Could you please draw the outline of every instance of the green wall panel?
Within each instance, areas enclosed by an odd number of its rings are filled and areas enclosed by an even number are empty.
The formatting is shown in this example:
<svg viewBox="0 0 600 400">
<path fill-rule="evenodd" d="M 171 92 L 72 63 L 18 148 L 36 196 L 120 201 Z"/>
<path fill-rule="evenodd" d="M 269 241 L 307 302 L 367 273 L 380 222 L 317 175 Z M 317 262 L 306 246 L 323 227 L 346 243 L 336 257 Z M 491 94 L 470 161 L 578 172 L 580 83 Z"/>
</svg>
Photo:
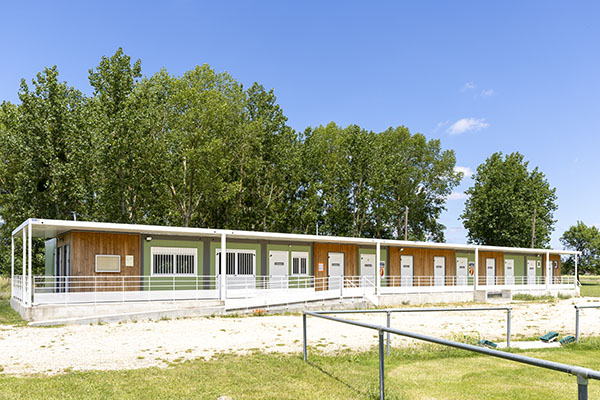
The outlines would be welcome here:
<svg viewBox="0 0 600 400">
<path fill-rule="evenodd" d="M 312 250 L 310 245 L 290 245 L 268 244 L 267 247 L 267 263 L 266 267 L 267 275 L 268 277 L 270 274 L 269 255 L 271 251 L 288 251 L 288 273 L 291 279 L 292 277 L 292 259 L 291 252 L 308 252 L 308 276 L 313 275 L 312 260 Z M 258 265 L 256 270 L 259 270 Z"/>
<path fill-rule="evenodd" d="M 371 248 L 359 247 L 358 252 L 358 275 L 361 276 L 361 265 L 360 258 L 361 260 L 361 255 L 366 254 L 376 254 L 376 248 Z M 385 262 L 385 275 L 388 276 L 389 274 L 389 265 L 387 256 L 388 252 L 386 248 L 381 248 L 380 255 L 381 261 Z M 377 269 L 380 266 L 376 266 Z"/>
</svg>

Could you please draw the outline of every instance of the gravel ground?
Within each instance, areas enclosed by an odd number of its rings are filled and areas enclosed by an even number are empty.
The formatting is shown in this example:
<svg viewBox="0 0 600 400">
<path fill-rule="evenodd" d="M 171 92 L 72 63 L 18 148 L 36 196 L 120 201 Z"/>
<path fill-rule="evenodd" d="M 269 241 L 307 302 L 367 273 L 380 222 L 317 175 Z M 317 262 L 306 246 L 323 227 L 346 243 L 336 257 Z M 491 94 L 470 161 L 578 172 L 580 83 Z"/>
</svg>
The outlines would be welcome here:
<svg viewBox="0 0 600 400">
<path fill-rule="evenodd" d="M 221 352 L 243 354 L 255 351 L 293 353 L 302 352 L 302 317 L 298 315 L 256 317 L 222 317 L 116 323 L 101 325 L 80 325 L 57 327 L 22 327 L 0 326 L 0 370 L 5 374 L 23 375 L 36 373 L 53 374 L 71 370 L 110 370 L 165 366 L 169 363 L 187 359 L 208 358 Z M 493 340 L 505 340 L 506 314 L 502 311 L 481 312 L 425 313 L 394 314 L 392 318 L 392 327 L 436 336 L 451 337 L 458 334 L 478 335 Z M 574 333 L 575 315 L 573 304 L 589 304 L 586 299 L 558 301 L 554 303 L 512 303 L 512 326 L 513 340 L 535 336 L 553 330 L 565 335 Z M 376 334 L 372 331 L 315 318 L 308 317 L 308 343 L 323 352 L 332 353 L 341 349 L 365 350 L 376 344 Z M 600 310 L 582 310 L 581 329 L 583 335 L 600 335 Z M 360 315 L 349 318 L 379 324 L 385 324 L 385 313 L 372 316 Z M 393 336 L 392 346 L 409 345 L 411 340 Z"/>
</svg>

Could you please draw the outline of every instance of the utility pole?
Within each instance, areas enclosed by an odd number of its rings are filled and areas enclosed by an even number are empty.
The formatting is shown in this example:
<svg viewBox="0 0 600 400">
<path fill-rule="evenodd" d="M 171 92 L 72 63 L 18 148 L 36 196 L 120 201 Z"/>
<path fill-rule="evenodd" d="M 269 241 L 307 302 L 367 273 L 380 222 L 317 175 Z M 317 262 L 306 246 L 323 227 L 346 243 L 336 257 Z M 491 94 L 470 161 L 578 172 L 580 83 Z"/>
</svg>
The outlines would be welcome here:
<svg viewBox="0 0 600 400">
<path fill-rule="evenodd" d="M 532 233 L 531 244 L 531 248 L 534 248 L 535 231 L 536 217 L 536 212 L 537 208 L 534 208 L 533 218 L 532 227 Z"/>
<path fill-rule="evenodd" d="M 405 208 L 404 229 L 404 240 L 407 241 L 407 236 L 408 230 L 407 232 L 408 220 L 408 211 L 409 209 L 407 205 Z"/>
</svg>

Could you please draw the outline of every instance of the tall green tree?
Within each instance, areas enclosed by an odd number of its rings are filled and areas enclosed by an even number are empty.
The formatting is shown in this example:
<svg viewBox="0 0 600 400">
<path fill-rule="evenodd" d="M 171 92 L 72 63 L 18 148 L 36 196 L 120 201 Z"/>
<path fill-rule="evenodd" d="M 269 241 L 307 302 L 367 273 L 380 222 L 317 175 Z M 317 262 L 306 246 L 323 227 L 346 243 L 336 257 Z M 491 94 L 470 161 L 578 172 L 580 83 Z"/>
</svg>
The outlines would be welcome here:
<svg viewBox="0 0 600 400">
<path fill-rule="evenodd" d="M 149 172 L 146 161 L 151 160 L 153 156 L 149 151 L 152 147 L 149 142 L 153 139 L 138 127 L 148 109 L 140 108 L 140 103 L 132 97 L 132 93 L 138 84 L 138 80 L 141 76 L 141 60 L 131 63 L 131 59 L 120 47 L 112 57 L 103 56 L 97 68 L 89 70 L 89 80 L 94 90 L 89 112 L 96 145 L 96 152 L 93 158 L 97 160 L 98 182 L 97 194 L 99 207 L 95 218 L 113 222 L 136 223 L 144 221 L 151 196 L 147 191 L 153 178 Z"/>
<path fill-rule="evenodd" d="M 180 78 L 171 76 L 164 70 L 141 84 L 139 92 L 148 94 L 151 98 L 149 131 L 152 137 L 152 148 L 158 162 L 152 164 L 153 187 L 156 195 L 154 204 L 164 205 L 164 212 L 168 223 L 176 225 L 223 227 L 235 224 L 233 206 L 239 186 L 233 174 L 237 169 L 235 164 L 247 161 L 248 148 L 243 144 L 247 138 L 243 134 L 243 91 L 240 85 L 226 73 L 217 73 L 205 64 L 187 72 Z"/>
<path fill-rule="evenodd" d="M 409 207 L 408 224 L 408 239 L 413 240 L 427 240 L 444 241 L 444 226 L 438 222 L 438 218 L 445 209 L 446 198 L 458 184 L 463 176 L 453 170 L 456 162 L 454 151 L 442 149 L 440 140 L 428 140 L 421 134 L 411 134 L 405 126 L 390 128 L 378 135 L 373 176 L 373 203 L 372 212 L 374 223 L 374 235 L 381 237 L 404 238 L 405 207 Z"/>
<path fill-rule="evenodd" d="M 520 153 L 516 152 L 505 156 L 498 152 L 491 155 L 485 162 L 478 166 L 476 173 L 473 177 L 474 185 L 465 191 L 469 197 L 465 203 L 465 208 L 461 217 L 468 232 L 468 240 L 473 243 L 489 245 L 520 247 L 531 247 L 531 241 L 533 221 L 535 214 L 535 230 L 534 247 L 543 248 L 548 245 L 555 222 L 553 215 L 557 208 L 555 188 L 551 187 L 543 173 L 536 167 L 529 171 L 528 163 Z"/>
<path fill-rule="evenodd" d="M 73 212 L 82 215 L 88 214 L 94 202 L 94 187 L 90 171 L 93 167 L 93 160 L 90 156 L 94 148 L 85 117 L 86 98 L 80 92 L 58 79 L 59 74 L 56 67 L 46 68 L 32 80 L 32 88 L 22 79 L 19 93 L 20 105 L 13 105 L 6 102 L 2 104 L 0 114 L 0 217 L 6 222 L 2 226 L 3 237 L 10 238 L 10 231 L 26 219 L 31 217 L 61 219 L 71 219 Z"/>
<path fill-rule="evenodd" d="M 560 239 L 561 243 L 568 249 L 573 250 L 580 251 L 581 255 L 578 258 L 578 272 L 584 274 L 592 274 L 596 275 L 600 274 L 600 230 L 594 226 L 588 226 L 579 220 L 576 225 L 571 226 L 568 230 L 564 232 Z M 568 273 L 574 273 L 574 265 L 575 263 L 574 256 L 570 256 L 563 264 L 563 269 Z"/>
</svg>

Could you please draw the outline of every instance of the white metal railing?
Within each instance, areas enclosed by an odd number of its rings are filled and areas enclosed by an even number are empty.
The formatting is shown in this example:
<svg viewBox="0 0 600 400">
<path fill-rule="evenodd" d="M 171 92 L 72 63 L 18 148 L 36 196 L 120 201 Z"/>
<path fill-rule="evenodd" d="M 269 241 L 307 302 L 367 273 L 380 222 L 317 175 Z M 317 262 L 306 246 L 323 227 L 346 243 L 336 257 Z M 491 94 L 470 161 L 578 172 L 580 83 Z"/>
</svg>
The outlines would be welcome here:
<svg viewBox="0 0 600 400">
<path fill-rule="evenodd" d="M 98 275 L 64 277 L 58 276 L 34 276 L 33 283 L 32 304 L 60 304 L 190 300 L 213 299 L 271 299 L 283 302 L 287 299 L 295 301 L 307 301 L 324 298 L 369 296 L 375 293 L 384 294 L 450 292 L 465 292 L 474 290 L 474 277 L 440 276 L 386 276 L 381 278 L 381 288 L 376 288 L 374 277 L 362 276 L 339 276 L 325 277 L 303 276 L 277 276 L 227 275 L 226 285 L 222 285 L 221 276 L 132 276 Z M 546 287 L 544 277 L 517 276 L 513 277 L 484 277 L 479 277 L 479 286 L 510 289 Z M 13 298 L 23 302 L 24 298 L 23 280 L 19 274 L 13 277 Z M 574 285 L 575 276 L 553 276 L 550 285 Z"/>
<path fill-rule="evenodd" d="M 512 286 L 535 285 L 546 285 L 547 280 L 545 276 L 479 276 L 478 283 L 481 286 Z M 548 281 L 548 285 L 574 285 L 575 281 L 575 276 L 552 276 Z"/>
<path fill-rule="evenodd" d="M 96 276 L 34 276 L 33 281 L 33 305 L 47 304 L 102 303 L 119 302 L 218 299 L 222 290 L 224 298 L 250 298 L 263 296 L 288 295 L 295 293 L 301 296 L 309 292 L 327 292 L 323 295 L 330 297 L 338 297 L 364 295 L 364 289 L 373 290 L 374 286 L 372 280 L 357 276 L 342 277 L 280 276 L 227 275 L 225 288 L 220 276 L 132 276 L 98 275 Z M 314 296 L 304 296 L 309 300 Z M 17 298 L 22 302 L 22 296 Z"/>
<path fill-rule="evenodd" d="M 211 276 L 131 276 L 99 275 L 97 276 L 37 276 L 33 278 L 33 304 L 57 304 L 147 301 L 194 300 L 218 298 L 218 278 Z"/>
<path fill-rule="evenodd" d="M 22 275 L 14 275 L 12 278 L 12 292 L 11 296 L 20 302 L 23 302 L 23 279 Z"/>
<path fill-rule="evenodd" d="M 442 276 L 385 276 L 381 278 L 381 285 L 384 287 L 411 287 L 415 286 L 419 287 L 424 286 L 466 286 L 473 285 L 473 277 Z"/>
</svg>

